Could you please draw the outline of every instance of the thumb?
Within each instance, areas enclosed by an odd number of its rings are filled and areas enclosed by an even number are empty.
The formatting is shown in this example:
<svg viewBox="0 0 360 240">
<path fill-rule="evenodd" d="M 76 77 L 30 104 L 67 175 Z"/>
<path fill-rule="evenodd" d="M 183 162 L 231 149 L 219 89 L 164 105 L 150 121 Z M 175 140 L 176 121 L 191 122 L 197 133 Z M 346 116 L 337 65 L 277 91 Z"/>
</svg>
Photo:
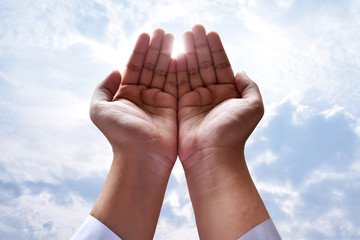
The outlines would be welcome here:
<svg viewBox="0 0 360 240">
<path fill-rule="evenodd" d="M 262 98 L 258 87 L 256 83 L 251 80 L 246 74 L 245 72 L 238 72 L 235 77 L 235 81 L 236 87 L 242 98 L 245 99 L 257 101 L 260 101 L 262 104 Z"/>
<path fill-rule="evenodd" d="M 245 73 L 246 72 L 240 72 L 242 73 L 237 73 L 235 77 L 235 84 L 239 93 L 240 93 L 242 99 L 246 100 L 246 101 L 249 105 L 250 109 L 252 109 L 253 113 L 256 113 L 260 118 L 260 120 L 264 113 L 264 107 L 261 95 L 258 87 L 256 83 L 251 80 Z"/>
<path fill-rule="evenodd" d="M 106 79 L 101 82 L 96 88 L 93 95 L 93 101 L 105 101 L 109 102 L 114 100 L 113 99 L 115 95 L 119 88 L 121 81 L 121 74 L 116 70 L 106 77 Z"/>
</svg>

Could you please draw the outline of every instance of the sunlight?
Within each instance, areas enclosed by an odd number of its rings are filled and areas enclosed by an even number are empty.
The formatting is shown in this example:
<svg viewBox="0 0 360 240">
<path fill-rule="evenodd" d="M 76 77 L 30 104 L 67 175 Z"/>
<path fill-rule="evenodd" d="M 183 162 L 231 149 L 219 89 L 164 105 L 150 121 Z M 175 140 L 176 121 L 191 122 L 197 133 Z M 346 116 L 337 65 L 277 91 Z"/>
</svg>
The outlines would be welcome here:
<svg viewBox="0 0 360 240">
<path fill-rule="evenodd" d="M 174 44 L 173 43 L 173 48 L 171 56 L 172 58 L 176 58 L 179 54 L 184 52 L 183 44 L 181 40 L 181 36 L 179 39 L 179 37 L 175 37 Z"/>
</svg>

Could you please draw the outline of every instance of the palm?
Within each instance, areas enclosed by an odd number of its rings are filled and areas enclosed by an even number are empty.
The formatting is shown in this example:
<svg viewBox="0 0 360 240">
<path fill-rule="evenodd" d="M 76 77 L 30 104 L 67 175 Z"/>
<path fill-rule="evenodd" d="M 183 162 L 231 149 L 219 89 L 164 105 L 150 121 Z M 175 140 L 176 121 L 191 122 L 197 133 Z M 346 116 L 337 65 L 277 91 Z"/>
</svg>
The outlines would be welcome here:
<svg viewBox="0 0 360 240">
<path fill-rule="evenodd" d="M 241 77 L 234 78 L 233 72 L 231 68 L 220 40 L 217 34 L 211 33 L 206 36 L 205 31 L 202 27 L 194 27 L 193 32 L 189 32 L 184 35 L 186 54 L 178 58 L 178 94 L 179 98 L 178 109 L 179 133 L 178 152 L 179 156 L 183 163 L 185 169 L 194 164 L 187 161 L 192 156 L 206 149 L 215 149 L 221 147 L 235 147 L 243 145 L 247 138 L 260 119 L 262 103 L 258 96 L 247 98 L 247 94 L 246 86 L 249 82 Z"/>
<path fill-rule="evenodd" d="M 251 113 L 252 109 L 247 100 L 241 98 L 234 85 L 228 84 L 222 84 L 220 85 L 214 85 L 207 88 L 203 88 L 197 89 L 197 93 L 193 92 L 186 94 L 179 99 L 179 110 L 178 114 L 179 122 L 179 154 L 185 159 L 201 149 L 209 148 L 227 147 L 236 145 L 240 145 L 245 142 L 252 129 L 252 122 L 257 121 L 255 118 L 249 125 L 248 117 Z"/>
<path fill-rule="evenodd" d="M 110 126 L 114 126 L 113 130 L 115 137 L 114 141 L 119 145 L 128 144 L 132 146 L 139 146 L 143 147 L 148 146 L 153 150 L 164 156 L 169 157 L 176 154 L 177 130 L 176 109 L 177 105 L 175 97 L 156 88 L 149 88 L 139 85 L 129 85 L 125 86 L 121 86 L 117 100 L 110 103 L 108 114 L 108 119 L 114 123 Z"/>
<path fill-rule="evenodd" d="M 221 144 L 225 144 L 223 136 L 231 137 L 225 133 L 226 129 L 233 128 L 230 126 L 238 123 L 232 120 L 234 116 L 230 115 L 237 109 L 232 109 L 237 106 L 234 104 L 235 98 L 240 97 L 233 84 L 223 84 L 221 85 L 213 85 L 206 88 L 199 88 L 182 96 L 179 100 L 179 127 L 180 131 L 179 134 L 182 144 L 180 145 L 185 147 L 184 151 L 189 152 L 185 149 L 195 145 L 197 141 L 204 147 L 218 146 Z M 192 143 L 187 147 L 183 146 L 187 143 Z"/>
<path fill-rule="evenodd" d="M 175 63 L 170 58 L 171 47 L 173 39 L 171 35 L 166 34 L 161 30 L 154 31 L 154 36 L 149 45 L 149 37 L 145 34 L 140 36 L 128 64 L 128 67 L 122 80 L 119 72 L 113 72 L 98 88 L 94 95 L 91 110 L 91 115 L 94 122 L 109 140 L 113 147 L 114 151 L 122 151 L 145 152 L 154 159 L 162 159 L 167 162 L 167 166 L 171 167 L 176 158 L 177 150 L 177 111 Z"/>
</svg>

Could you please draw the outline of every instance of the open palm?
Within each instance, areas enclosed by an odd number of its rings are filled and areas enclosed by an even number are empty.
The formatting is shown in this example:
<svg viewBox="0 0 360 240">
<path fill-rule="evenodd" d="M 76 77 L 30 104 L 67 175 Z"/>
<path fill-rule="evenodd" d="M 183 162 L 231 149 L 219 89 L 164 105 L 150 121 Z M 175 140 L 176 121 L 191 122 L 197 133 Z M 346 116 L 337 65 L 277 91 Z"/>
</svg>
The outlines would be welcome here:
<svg viewBox="0 0 360 240">
<path fill-rule="evenodd" d="M 191 32 L 184 33 L 185 48 L 186 54 L 179 56 L 177 64 L 178 96 L 178 114 L 179 128 L 178 153 L 184 167 L 185 171 L 198 164 L 199 159 L 203 160 L 209 154 L 215 149 L 224 148 L 231 149 L 241 148 L 261 118 L 263 113 L 263 107 L 261 97 L 256 85 L 243 73 L 239 73 L 234 78 L 234 75 L 218 34 L 214 32 L 206 34 L 205 30 L 201 25 L 196 25 Z M 203 163 L 207 165 L 216 165 L 219 163 Z M 217 159 L 221 162 L 221 157 Z"/>
<path fill-rule="evenodd" d="M 140 35 L 130 59 L 125 73 L 122 79 L 119 72 L 115 71 L 106 78 L 98 87 L 95 91 L 92 102 L 90 114 L 93 121 L 109 140 L 113 148 L 114 152 L 131 152 L 139 154 L 145 153 L 145 158 L 157 159 L 155 165 L 151 163 L 152 168 L 162 167 L 161 165 L 171 169 L 177 154 L 177 109 L 176 70 L 175 61 L 170 59 L 173 40 L 173 36 L 169 34 L 165 34 L 163 30 L 158 29 L 154 31 L 151 41 L 147 34 Z"/>
</svg>

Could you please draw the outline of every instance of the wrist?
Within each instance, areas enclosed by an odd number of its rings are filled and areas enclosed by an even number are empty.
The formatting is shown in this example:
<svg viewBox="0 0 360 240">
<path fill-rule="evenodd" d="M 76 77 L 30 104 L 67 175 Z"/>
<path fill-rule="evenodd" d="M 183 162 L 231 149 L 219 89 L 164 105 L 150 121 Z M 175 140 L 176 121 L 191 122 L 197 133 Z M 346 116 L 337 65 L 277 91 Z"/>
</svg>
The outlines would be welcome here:
<svg viewBox="0 0 360 240">
<path fill-rule="evenodd" d="M 243 181 L 247 183 L 252 180 L 249 175 L 245 160 L 243 149 L 223 148 L 218 148 L 216 149 L 213 148 L 209 149 L 204 149 L 198 152 L 188 159 L 188 168 L 184 170 L 190 194 L 195 206 L 197 202 L 202 202 L 204 198 L 212 198 L 220 194 L 224 194 L 224 192 L 235 193 L 234 188 Z"/>
<path fill-rule="evenodd" d="M 193 165 L 185 171 L 189 191 L 194 210 L 200 238 L 209 239 L 236 239 L 256 225 L 269 218 L 267 211 L 258 193 L 246 166 L 243 149 L 239 148 L 220 148 L 218 149 L 210 149 L 199 151 L 188 160 L 193 162 Z"/>
<path fill-rule="evenodd" d="M 113 165 L 130 170 L 143 171 L 142 174 L 146 172 L 147 174 L 165 177 L 167 179 L 171 172 L 177 156 L 176 153 L 176 147 L 168 146 L 166 150 L 156 147 L 157 144 L 145 143 L 138 146 L 137 145 L 127 146 L 112 145 L 113 155 Z"/>
<path fill-rule="evenodd" d="M 207 178 L 212 178 L 220 180 L 221 178 L 215 177 L 218 175 L 230 176 L 238 174 L 238 169 L 246 167 L 245 159 L 244 154 L 244 147 L 240 146 L 218 147 L 208 147 L 200 148 L 194 151 L 185 158 L 180 158 L 184 167 L 184 171 L 188 182 L 198 179 Z"/>
<path fill-rule="evenodd" d="M 164 195 L 171 170 L 166 164 L 146 152 L 135 151 L 138 149 L 131 149 L 131 150 L 119 152 L 114 150 L 114 159 L 108 175 L 100 194 L 90 214 L 98 219 L 123 239 L 152 239 L 160 212 Z M 162 164 L 153 164 L 158 160 Z M 158 173 L 157 169 L 162 169 Z"/>
</svg>

